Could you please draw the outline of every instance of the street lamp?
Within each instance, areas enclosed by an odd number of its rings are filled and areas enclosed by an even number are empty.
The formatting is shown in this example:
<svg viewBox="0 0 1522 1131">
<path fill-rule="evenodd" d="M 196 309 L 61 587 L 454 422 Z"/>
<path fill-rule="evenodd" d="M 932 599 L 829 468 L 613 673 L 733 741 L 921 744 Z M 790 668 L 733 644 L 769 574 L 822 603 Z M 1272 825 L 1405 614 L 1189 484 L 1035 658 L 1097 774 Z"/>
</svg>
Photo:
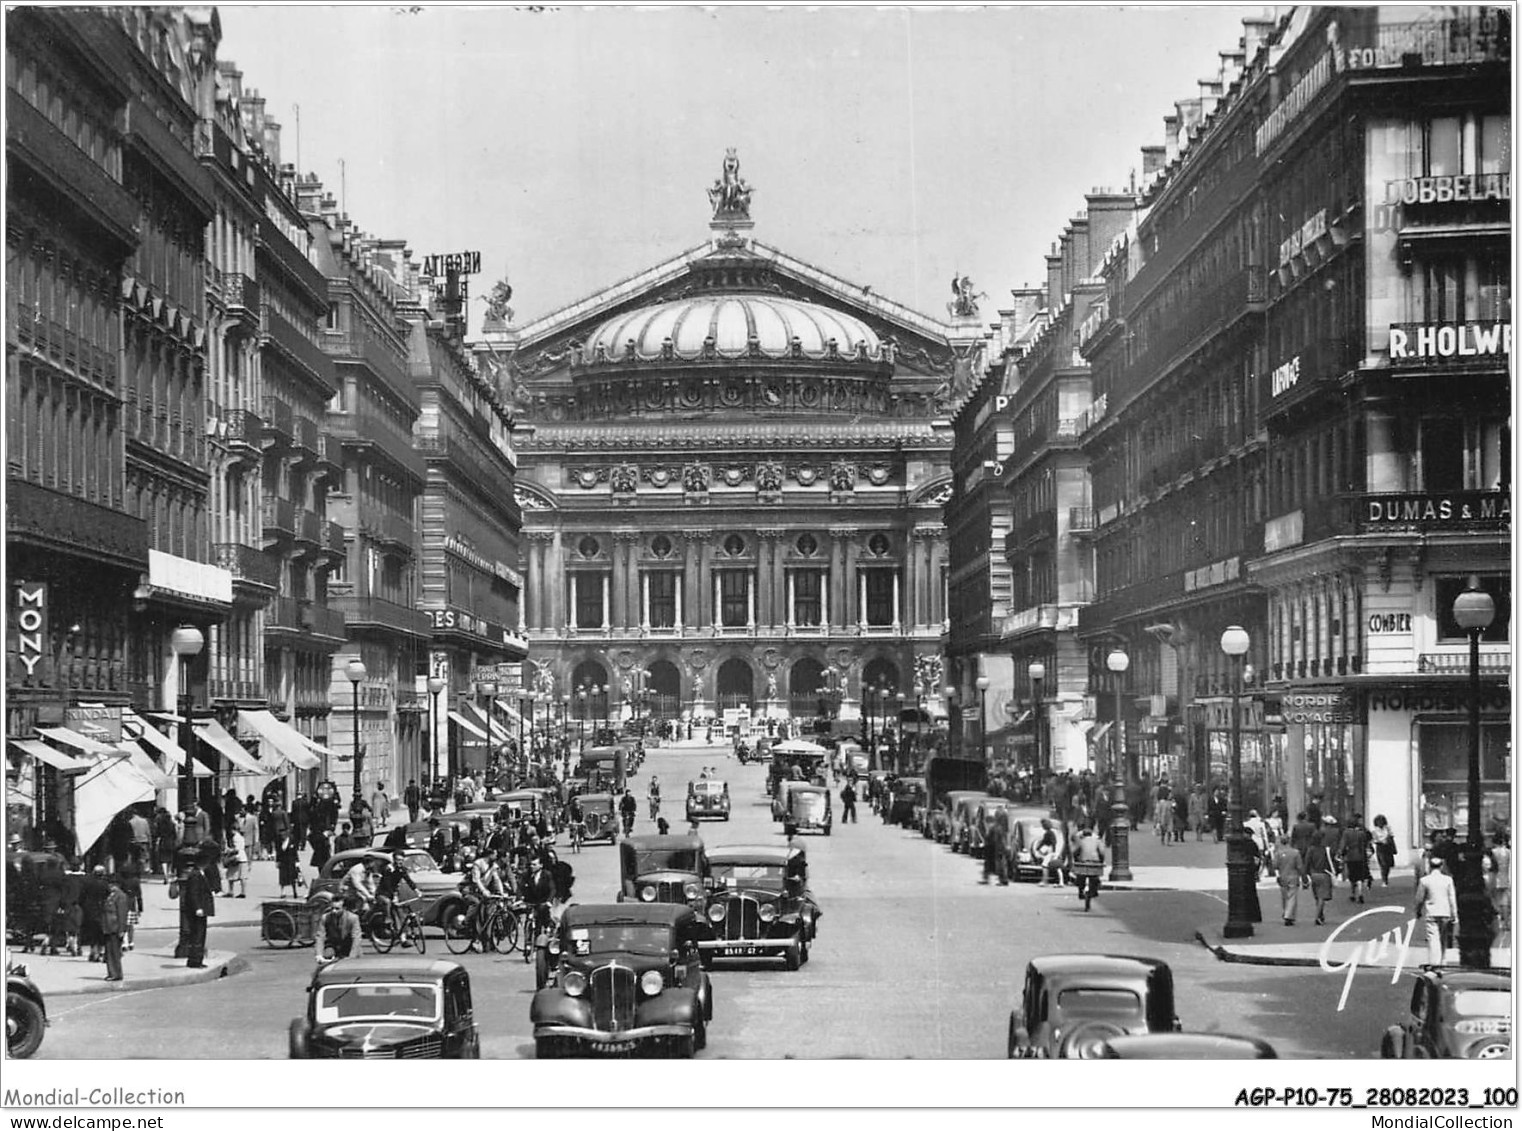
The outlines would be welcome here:
<svg viewBox="0 0 1522 1131">
<path fill-rule="evenodd" d="M 360 685 L 367 675 L 366 665 L 356 657 L 347 663 L 344 670 L 352 688 L 353 750 L 354 762 L 353 798 L 360 799 L 362 788 L 363 760 L 364 756 L 360 741 L 359 717 Z"/>
<path fill-rule="evenodd" d="M 898 711 L 892 746 L 893 760 L 893 772 L 897 774 L 900 770 L 900 757 L 902 749 L 903 713 L 907 695 L 902 691 L 898 691 L 895 696 Z"/>
<path fill-rule="evenodd" d="M 180 626 L 171 633 L 171 646 L 179 665 L 179 691 L 180 741 L 183 752 L 181 811 L 186 814 L 186 827 L 190 825 L 195 809 L 195 795 L 192 753 L 194 739 L 192 717 L 194 706 L 188 676 L 188 660 L 203 651 L 204 634 L 193 626 Z"/>
<path fill-rule="evenodd" d="M 477 691 L 486 699 L 486 764 L 483 776 L 490 774 L 492 764 L 495 760 L 496 743 L 494 726 L 495 722 L 494 705 L 498 692 L 498 685 L 493 681 L 487 681 L 478 685 Z"/>
<path fill-rule="evenodd" d="M 1453 602 L 1453 619 L 1469 637 L 1469 719 L 1467 840 L 1458 857 L 1459 869 L 1454 878 L 1458 909 L 1458 946 L 1461 967 L 1488 970 L 1491 965 L 1491 927 L 1496 914 L 1485 886 L 1483 870 L 1484 843 L 1481 817 L 1480 644 L 1480 638 L 1494 620 L 1495 606 L 1493 598 L 1481 588 L 1478 576 L 1470 574 L 1464 591 Z"/>
<path fill-rule="evenodd" d="M 978 676 L 974 682 L 980 698 L 979 727 L 979 749 L 980 759 L 987 762 L 988 758 L 988 752 L 986 744 L 987 731 L 986 722 L 986 693 L 991 681 L 988 676 Z"/>
<path fill-rule="evenodd" d="M 430 713 L 430 738 L 429 742 L 430 762 L 430 779 L 437 781 L 439 774 L 439 763 L 437 745 L 438 707 L 439 697 L 448 684 L 443 678 L 435 676 L 428 679 L 427 688 L 431 696 Z M 448 744 L 446 737 L 446 752 Z"/>
<path fill-rule="evenodd" d="M 578 704 L 578 725 L 579 753 L 585 753 L 585 727 L 588 714 L 588 688 L 584 683 L 577 692 Z"/>
<path fill-rule="evenodd" d="M 1114 720 L 1112 724 L 1115 756 L 1111 768 L 1111 819 L 1110 832 L 1112 855 L 1111 882 L 1131 881 L 1134 877 L 1129 867 L 1129 809 L 1125 799 L 1129 775 L 1124 746 L 1122 704 L 1122 679 L 1129 666 L 1129 655 L 1117 644 L 1108 655 L 1105 664 L 1114 677 Z"/>
<path fill-rule="evenodd" d="M 1028 674 L 1033 690 L 1033 708 L 1035 727 L 1037 780 L 1040 781 L 1046 769 L 1044 750 L 1044 723 L 1042 715 L 1042 685 L 1046 673 L 1044 664 L 1038 660 L 1028 664 Z"/>
<path fill-rule="evenodd" d="M 956 697 L 956 689 L 950 685 L 945 685 L 942 689 L 941 693 L 946 705 L 947 723 L 948 755 L 955 757 L 958 744 L 956 740 L 956 731 L 951 725 L 951 709 Z"/>
<path fill-rule="evenodd" d="M 1244 811 L 1241 759 L 1240 709 L 1242 690 L 1242 660 L 1250 646 L 1250 636 L 1242 626 L 1231 625 L 1222 632 L 1220 647 L 1233 662 L 1232 726 L 1227 848 L 1228 908 L 1224 936 L 1228 938 L 1250 937 L 1254 934 L 1255 870 L 1251 844 L 1243 826 Z"/>
</svg>

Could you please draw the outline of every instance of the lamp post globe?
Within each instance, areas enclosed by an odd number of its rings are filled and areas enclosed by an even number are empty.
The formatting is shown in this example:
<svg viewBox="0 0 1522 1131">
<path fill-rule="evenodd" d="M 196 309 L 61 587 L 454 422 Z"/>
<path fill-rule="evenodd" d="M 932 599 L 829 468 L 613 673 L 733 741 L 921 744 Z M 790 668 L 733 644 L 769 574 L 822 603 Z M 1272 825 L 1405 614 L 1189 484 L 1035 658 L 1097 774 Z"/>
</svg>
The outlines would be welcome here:
<svg viewBox="0 0 1522 1131">
<path fill-rule="evenodd" d="M 1463 591 L 1453 600 L 1452 617 L 1469 639 L 1467 799 L 1467 836 L 1459 855 L 1454 882 L 1458 911 L 1458 944 L 1460 965 L 1472 969 L 1489 969 L 1491 965 L 1491 941 L 1495 910 L 1486 887 L 1484 875 L 1485 849 L 1482 820 L 1480 703 L 1481 697 L 1479 641 L 1495 618 L 1495 603 L 1476 575 L 1470 575 Z"/>
<path fill-rule="evenodd" d="M 1036 746 L 1035 759 L 1038 783 L 1046 768 L 1044 733 L 1044 721 L 1042 715 L 1042 699 L 1043 683 L 1046 674 L 1045 665 L 1037 659 L 1028 665 L 1027 672 L 1032 688 L 1034 733 Z"/>
<path fill-rule="evenodd" d="M 364 756 L 360 741 L 359 713 L 360 707 L 360 685 L 366 677 L 367 671 L 365 664 L 357 658 L 351 660 L 345 665 L 344 674 L 351 684 L 352 726 L 353 755 L 354 761 L 353 797 L 359 800 L 362 790 Z"/>
<path fill-rule="evenodd" d="M 436 780 L 439 772 L 438 759 L 438 696 L 445 690 L 447 683 L 442 677 L 434 676 L 427 680 L 427 687 L 430 697 L 429 766 L 429 778 Z"/>
<path fill-rule="evenodd" d="M 195 804 L 194 768 L 192 755 L 194 739 L 193 723 L 194 699 L 189 685 L 188 672 L 188 661 L 202 651 L 205 641 L 204 634 L 195 626 L 185 625 L 176 628 L 171 635 L 170 644 L 178 664 L 178 705 L 180 716 L 180 743 L 184 758 L 181 779 L 179 809 L 188 817 L 194 812 Z"/>
<path fill-rule="evenodd" d="M 1227 847 L 1228 895 L 1227 921 L 1222 934 L 1228 938 L 1251 937 L 1254 933 L 1253 924 L 1261 919 L 1255 884 L 1256 870 L 1251 842 L 1243 825 L 1244 803 L 1242 780 L 1240 719 L 1243 676 L 1243 658 L 1251 646 L 1250 636 L 1242 626 L 1232 625 L 1224 630 L 1219 641 L 1222 652 L 1230 658 L 1233 668 L 1232 725 Z"/>
<path fill-rule="evenodd" d="M 1106 656 L 1106 667 L 1112 673 L 1114 694 L 1113 745 L 1110 791 L 1111 800 L 1110 829 L 1112 856 L 1111 881 L 1127 882 L 1134 878 L 1129 866 L 1129 846 L 1130 816 L 1126 796 L 1129 779 L 1129 768 L 1125 749 L 1122 692 L 1123 678 L 1130 665 L 1130 657 L 1123 647 L 1116 644 Z"/>
</svg>

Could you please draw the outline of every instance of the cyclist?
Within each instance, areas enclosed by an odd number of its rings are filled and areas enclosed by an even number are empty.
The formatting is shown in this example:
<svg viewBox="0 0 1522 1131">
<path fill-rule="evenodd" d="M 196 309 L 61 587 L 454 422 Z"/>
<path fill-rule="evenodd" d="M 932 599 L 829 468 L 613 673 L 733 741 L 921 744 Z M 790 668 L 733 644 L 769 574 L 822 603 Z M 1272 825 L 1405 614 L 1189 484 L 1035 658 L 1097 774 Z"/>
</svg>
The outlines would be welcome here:
<svg viewBox="0 0 1522 1131">
<path fill-rule="evenodd" d="M 572 795 L 568 808 L 568 817 L 573 849 L 578 852 L 586 831 L 585 815 L 578 797 Z"/>
<path fill-rule="evenodd" d="M 657 775 L 652 775 L 648 788 L 649 818 L 653 821 L 658 818 L 661 801 L 660 781 Z"/>
<path fill-rule="evenodd" d="M 410 878 L 410 874 L 405 866 L 405 854 L 400 850 L 394 850 L 389 860 L 383 867 L 376 881 L 375 890 L 375 911 L 382 918 L 389 917 L 392 906 L 397 903 L 407 904 L 417 897 L 418 893 Z"/>
<path fill-rule="evenodd" d="M 625 836 L 632 835 L 634 820 L 637 810 L 637 803 L 631 791 L 625 788 L 619 802 L 619 811 L 622 819 Z"/>
<path fill-rule="evenodd" d="M 374 900 L 375 890 L 367 862 L 364 858 L 360 858 L 346 871 L 340 886 L 340 897 L 347 902 L 352 899 L 358 904 L 356 911 L 361 914 L 362 921 L 367 917 L 368 911 Z"/>
</svg>

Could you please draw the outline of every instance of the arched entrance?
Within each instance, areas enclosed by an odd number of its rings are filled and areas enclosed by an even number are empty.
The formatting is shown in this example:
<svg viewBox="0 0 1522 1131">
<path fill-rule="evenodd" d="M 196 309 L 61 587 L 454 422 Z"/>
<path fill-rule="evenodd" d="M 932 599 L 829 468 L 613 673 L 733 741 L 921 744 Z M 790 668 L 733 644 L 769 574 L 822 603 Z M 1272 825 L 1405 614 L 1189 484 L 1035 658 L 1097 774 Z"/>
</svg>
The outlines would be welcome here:
<svg viewBox="0 0 1522 1131">
<path fill-rule="evenodd" d="M 679 718 L 681 711 L 681 675 L 675 664 L 667 660 L 655 660 L 648 665 L 646 685 L 649 692 L 649 707 L 652 718 L 659 720 Z"/>
<path fill-rule="evenodd" d="M 900 686 L 900 677 L 897 665 L 890 660 L 882 657 L 878 657 L 868 661 L 864 668 L 862 682 L 863 688 L 878 687 L 886 687 L 893 693 L 905 689 Z"/>
<path fill-rule="evenodd" d="M 752 706 L 754 699 L 754 675 L 749 663 L 743 659 L 736 657 L 725 661 L 719 668 L 716 679 L 716 696 L 719 710 Z"/>
<path fill-rule="evenodd" d="M 824 669 L 820 662 L 810 657 L 802 657 L 793 664 L 789 674 L 789 710 L 793 718 L 811 718 L 825 713 L 820 694 L 824 687 Z"/>
<path fill-rule="evenodd" d="M 571 681 L 572 708 L 573 716 L 588 723 L 607 719 L 609 712 L 609 676 L 606 666 L 595 660 L 584 660 L 575 667 Z"/>
</svg>

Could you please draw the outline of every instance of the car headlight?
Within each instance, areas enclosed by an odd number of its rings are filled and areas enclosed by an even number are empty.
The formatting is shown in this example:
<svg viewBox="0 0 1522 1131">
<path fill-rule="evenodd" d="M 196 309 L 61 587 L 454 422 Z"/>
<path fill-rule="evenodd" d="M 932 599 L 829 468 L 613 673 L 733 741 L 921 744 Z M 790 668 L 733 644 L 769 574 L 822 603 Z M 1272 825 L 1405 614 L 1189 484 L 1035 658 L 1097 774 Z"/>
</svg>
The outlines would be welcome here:
<svg viewBox="0 0 1522 1131">
<path fill-rule="evenodd" d="M 689 899 L 695 899 L 701 896 L 703 892 L 702 886 L 695 882 L 689 882 L 683 887 L 684 895 Z"/>
<path fill-rule="evenodd" d="M 654 902 L 657 895 L 656 889 L 652 886 L 647 885 L 639 888 L 639 899 L 644 902 Z"/>
<path fill-rule="evenodd" d="M 723 921 L 727 915 L 727 911 L 724 903 L 715 903 L 710 905 L 707 912 L 707 916 L 712 922 L 717 923 Z"/>
<path fill-rule="evenodd" d="M 777 915 L 777 909 L 775 905 L 769 903 L 760 905 L 758 915 L 761 921 L 766 922 L 770 922 L 776 919 Z"/>
<path fill-rule="evenodd" d="M 561 946 L 558 938 L 551 938 L 547 944 L 547 950 L 550 955 L 558 955 L 561 951 Z"/>
<path fill-rule="evenodd" d="M 659 970 L 648 970 L 640 978 L 640 989 L 648 996 L 654 996 L 659 994 L 664 986 L 663 976 Z"/>
<path fill-rule="evenodd" d="M 584 993 L 587 984 L 585 976 L 581 973 L 576 971 L 570 971 L 565 974 L 561 980 L 562 987 L 567 996 L 578 997 Z"/>
</svg>

